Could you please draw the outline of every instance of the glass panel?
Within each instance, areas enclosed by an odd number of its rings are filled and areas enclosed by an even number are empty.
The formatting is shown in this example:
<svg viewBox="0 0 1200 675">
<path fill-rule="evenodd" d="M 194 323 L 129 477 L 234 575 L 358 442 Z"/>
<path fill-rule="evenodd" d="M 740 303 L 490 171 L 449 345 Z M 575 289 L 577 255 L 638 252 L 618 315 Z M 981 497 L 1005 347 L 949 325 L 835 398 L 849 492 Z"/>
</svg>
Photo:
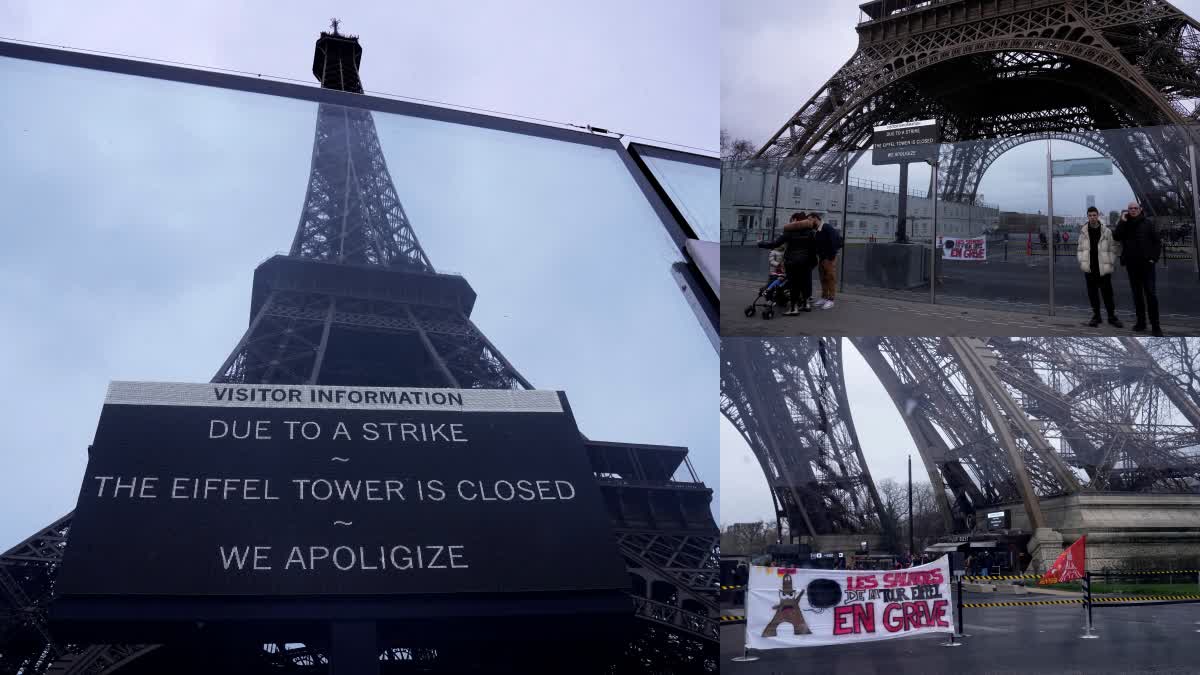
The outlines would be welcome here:
<svg viewBox="0 0 1200 675">
<path fill-rule="evenodd" d="M 0 98 L 0 152 L 4 157 L 0 188 L 10 234 L 0 258 L 7 345 L 0 362 L 10 384 L 28 392 L 5 410 L 11 443 L 33 459 L 2 473 L 0 492 L 35 483 L 41 487 L 0 525 L 0 541 L 17 541 L 73 505 L 77 474 L 62 467 L 81 466 L 108 379 L 206 381 L 227 357 L 246 329 L 253 269 L 266 257 L 290 247 L 306 197 L 318 104 L 302 101 L 0 57 L 6 89 L 23 95 Z M 672 273 L 684 261 L 616 151 L 463 125 L 375 112 L 373 118 L 396 192 L 420 244 L 437 270 L 462 273 L 479 295 L 471 320 L 535 387 L 567 391 L 582 432 L 596 440 L 688 446 L 698 477 L 717 489 L 717 438 L 701 420 L 710 419 L 717 361 Z M 51 390 L 57 423 L 31 426 L 18 421 L 45 418 Z"/>
<path fill-rule="evenodd" d="M 715 168 L 683 161 L 678 161 L 655 156 L 643 151 L 642 158 L 699 238 L 709 241 L 717 241 L 719 205 L 720 171 Z"/>
<path fill-rule="evenodd" d="M 938 252 L 937 302 L 1033 313 L 1049 313 L 1049 241 L 1044 244 L 1038 235 L 1047 228 L 1047 195 L 1045 181 L 1045 146 L 1020 140 L 992 139 L 942 145 L 940 149 L 938 183 L 941 247 Z M 949 243 L 951 256 L 943 252 Z"/>
<path fill-rule="evenodd" d="M 758 160 L 725 163 L 722 170 L 722 226 L 721 271 L 724 286 L 733 286 L 735 302 L 739 312 L 768 319 L 778 312 L 778 306 L 793 295 L 817 300 L 822 296 L 819 269 L 819 253 L 814 246 L 808 272 L 809 282 L 793 280 L 795 267 L 788 271 L 792 245 L 780 239 L 795 214 L 819 214 L 825 224 L 842 232 L 845 191 L 838 157 L 830 163 L 820 163 L 816 157 L 810 162 L 792 158 L 784 161 Z M 782 268 L 772 261 L 771 252 L 759 245 L 771 241 L 782 242 L 777 250 Z M 787 280 L 783 283 L 780 272 L 785 273 Z M 778 286 L 782 293 L 771 293 Z M 740 318 L 732 315 L 731 320 L 737 322 Z"/>
<path fill-rule="evenodd" d="M 933 224 L 932 201 L 929 197 L 930 167 L 923 163 L 909 163 L 906 174 L 899 165 L 874 165 L 870 150 L 852 156 L 848 182 L 846 244 L 844 258 L 844 277 L 846 290 L 919 302 L 929 302 L 929 273 L 930 238 Z M 903 214 L 903 232 L 901 232 L 901 214 Z"/>
<path fill-rule="evenodd" d="M 772 214 L 775 184 L 778 173 L 776 166 L 768 161 L 725 161 L 722 165 L 721 191 L 721 275 L 724 284 L 728 278 L 761 283 L 766 274 L 766 254 L 756 248 L 757 242 L 774 237 L 776 229 Z"/>
<path fill-rule="evenodd" d="M 1078 241 L 1087 201 L 1094 199 L 1103 223 L 1117 239 L 1142 227 L 1121 227 L 1121 220 L 1131 203 L 1153 224 L 1159 242 L 1154 251 L 1142 251 L 1143 261 L 1135 261 L 1134 248 L 1145 249 L 1144 245 L 1125 239 L 1114 246 L 1111 280 L 1117 316 L 1129 326 L 1136 318 L 1133 282 L 1153 276 L 1163 326 L 1169 329 L 1195 325 L 1200 316 L 1200 291 L 1195 264 L 1195 242 L 1189 149 L 1184 130 L 1172 127 L 1110 130 L 1073 135 L 1074 143 L 1054 143 L 1055 160 L 1076 157 L 1105 157 L 1112 160 L 1112 175 L 1062 176 L 1054 178 L 1056 213 L 1069 213 L 1063 203 L 1073 207 L 1069 214 L 1075 216 L 1072 243 Z M 1072 256 L 1067 273 L 1055 277 L 1055 293 L 1061 313 L 1086 319 L 1092 313 L 1081 263 Z M 1107 313 L 1101 292 L 1099 305 L 1102 318 Z M 1074 256 L 1079 248 L 1073 245 L 1070 253 Z M 1090 266 L 1090 250 L 1085 255 Z"/>
</svg>

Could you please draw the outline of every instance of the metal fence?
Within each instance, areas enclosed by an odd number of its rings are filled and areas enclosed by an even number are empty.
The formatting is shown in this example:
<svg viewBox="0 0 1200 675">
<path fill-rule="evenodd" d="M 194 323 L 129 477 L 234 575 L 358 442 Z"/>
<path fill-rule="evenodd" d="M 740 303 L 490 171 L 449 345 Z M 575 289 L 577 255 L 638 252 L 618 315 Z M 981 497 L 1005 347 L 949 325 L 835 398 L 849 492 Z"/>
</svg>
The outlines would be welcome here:
<svg viewBox="0 0 1200 675">
<path fill-rule="evenodd" d="M 1200 247 L 1196 233 L 1197 194 L 1193 188 L 1198 154 L 1194 145 L 1200 130 L 1180 126 L 1098 131 L 1091 147 L 1106 148 L 1113 160 L 1111 176 L 1052 176 L 1052 161 L 1084 149 L 1060 138 L 1043 140 L 1045 151 L 1015 153 L 1008 164 L 997 159 L 984 174 L 957 178 L 948 174 L 957 153 L 979 153 L 978 145 L 998 144 L 1007 138 L 941 145 L 935 164 L 912 166 L 923 177 L 901 180 L 899 167 L 874 167 L 854 156 L 789 157 L 780 161 L 723 162 L 721 196 L 722 275 L 757 280 L 767 278 L 767 252 L 755 249 L 758 242 L 773 239 L 793 211 L 818 212 L 842 231 L 846 245 L 838 261 L 838 283 L 841 290 L 922 302 L 1014 308 L 1049 315 L 1091 314 L 1090 303 L 1077 255 L 1087 204 L 1095 203 L 1110 230 L 1129 201 L 1137 201 L 1151 218 L 1161 242 L 1154 271 L 1163 323 L 1200 327 Z M 986 256 L 954 260 L 937 247 L 946 238 L 986 238 Z M 1132 282 L 1119 259 L 1111 277 L 1118 314 L 1128 318 L 1134 307 Z M 896 237 L 901 213 L 905 224 L 903 242 Z"/>
</svg>

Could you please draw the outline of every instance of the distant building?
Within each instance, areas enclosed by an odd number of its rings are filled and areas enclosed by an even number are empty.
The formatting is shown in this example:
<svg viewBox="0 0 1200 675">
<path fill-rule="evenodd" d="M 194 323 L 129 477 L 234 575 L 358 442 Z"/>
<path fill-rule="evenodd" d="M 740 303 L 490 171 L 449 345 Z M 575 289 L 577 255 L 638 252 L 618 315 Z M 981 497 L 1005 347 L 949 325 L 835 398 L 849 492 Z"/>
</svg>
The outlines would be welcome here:
<svg viewBox="0 0 1200 675">
<path fill-rule="evenodd" d="M 999 232 L 1004 233 L 1021 234 L 1042 232 L 1046 230 L 1047 218 L 1046 214 L 1032 214 L 1008 211 L 999 212 Z M 1066 224 L 1066 216 L 1054 216 L 1054 223 L 1056 232 Z"/>
<path fill-rule="evenodd" d="M 851 177 L 848 192 L 845 186 L 755 170 L 726 168 L 723 172 L 721 191 L 721 214 L 722 242 L 740 240 L 743 233 L 752 241 L 758 233 L 774 231 L 796 211 L 822 212 L 825 221 L 838 227 L 849 240 L 892 240 L 895 236 L 899 196 L 897 186 Z M 996 230 L 999 224 L 999 207 L 980 203 L 973 205 L 955 202 L 938 202 L 938 235 L 943 236 L 975 236 Z M 906 210 L 906 228 L 911 239 L 928 241 L 932 230 L 932 202 L 923 191 L 910 190 Z M 846 198 L 846 223 L 842 223 L 842 198 Z"/>
<path fill-rule="evenodd" d="M 1093 195 L 1086 195 L 1086 206 L 1089 208 L 1095 207 L 1096 203 L 1095 196 Z"/>
</svg>

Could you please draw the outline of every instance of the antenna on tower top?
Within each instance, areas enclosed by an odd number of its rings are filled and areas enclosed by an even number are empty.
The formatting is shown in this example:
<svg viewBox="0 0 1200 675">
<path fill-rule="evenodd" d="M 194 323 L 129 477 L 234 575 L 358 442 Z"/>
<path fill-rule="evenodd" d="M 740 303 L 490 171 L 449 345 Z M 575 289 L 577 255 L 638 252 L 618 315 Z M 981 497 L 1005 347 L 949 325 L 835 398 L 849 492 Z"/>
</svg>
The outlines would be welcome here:
<svg viewBox="0 0 1200 675">
<path fill-rule="evenodd" d="M 331 25 L 334 35 L 338 35 L 338 29 L 340 24 L 340 20 L 336 18 L 331 18 Z"/>
</svg>

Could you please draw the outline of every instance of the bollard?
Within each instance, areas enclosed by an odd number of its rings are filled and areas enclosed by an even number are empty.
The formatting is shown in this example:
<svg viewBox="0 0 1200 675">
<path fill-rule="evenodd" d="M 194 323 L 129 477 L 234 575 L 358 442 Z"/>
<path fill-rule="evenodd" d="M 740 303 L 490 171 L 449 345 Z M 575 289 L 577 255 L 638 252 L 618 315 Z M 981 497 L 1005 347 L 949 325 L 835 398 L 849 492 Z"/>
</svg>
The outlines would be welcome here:
<svg viewBox="0 0 1200 675">
<path fill-rule="evenodd" d="M 744 610 L 746 617 L 743 645 L 743 655 L 739 657 L 734 657 L 730 660 L 734 662 L 751 662 L 759 660 L 759 656 L 751 655 L 749 653 L 748 640 L 749 612 L 749 608 L 747 605 Z"/>
<path fill-rule="evenodd" d="M 963 575 L 959 574 L 957 578 L 957 596 L 956 629 L 955 635 L 959 638 L 970 637 L 970 635 L 964 633 L 963 600 L 962 589 Z"/>
<path fill-rule="evenodd" d="M 1085 616 L 1085 634 L 1080 636 L 1083 639 L 1097 639 L 1099 636 L 1092 633 L 1093 628 L 1092 619 L 1092 602 L 1090 576 L 1090 572 L 1086 572 L 1082 580 L 1085 593 L 1085 600 L 1084 604 Z"/>
<path fill-rule="evenodd" d="M 730 661 L 737 662 L 751 662 L 759 660 L 758 656 L 748 654 L 748 647 L 744 647 L 743 655 L 738 657 L 733 657 Z"/>
</svg>

